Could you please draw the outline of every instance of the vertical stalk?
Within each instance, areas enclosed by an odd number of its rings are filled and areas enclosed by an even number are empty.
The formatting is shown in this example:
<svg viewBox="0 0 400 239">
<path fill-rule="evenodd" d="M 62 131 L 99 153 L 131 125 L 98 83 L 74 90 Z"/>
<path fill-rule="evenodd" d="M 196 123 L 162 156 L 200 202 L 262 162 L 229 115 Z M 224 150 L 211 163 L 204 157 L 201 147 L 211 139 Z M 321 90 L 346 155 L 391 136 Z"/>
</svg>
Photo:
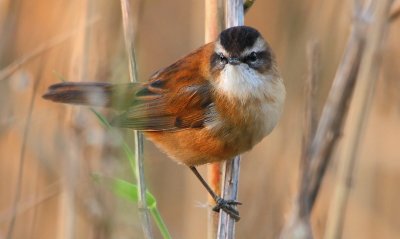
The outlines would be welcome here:
<svg viewBox="0 0 400 239">
<path fill-rule="evenodd" d="M 224 164 L 223 171 L 224 178 L 223 185 L 223 190 L 222 194 L 224 199 L 229 199 L 236 200 L 238 193 L 238 186 L 240 167 L 240 156 L 236 156 L 234 159 L 226 161 Z M 226 28 L 243 25 L 244 21 L 243 0 L 226 0 L 225 11 L 225 16 Z M 218 239 L 230 239 L 235 237 L 235 220 L 228 215 L 228 214 L 221 210 L 220 214 L 218 232 Z"/>
<path fill-rule="evenodd" d="M 227 161 L 223 164 L 224 179 L 223 184 L 223 198 L 228 199 L 236 200 L 238 193 L 238 183 L 240 168 L 240 156 L 236 156 L 234 159 Z M 235 223 L 236 223 L 235 219 L 231 218 L 229 214 L 228 214 L 222 210 L 220 212 L 218 231 L 217 234 L 217 239 L 230 239 L 235 238 Z"/>
<path fill-rule="evenodd" d="M 205 44 L 214 41 L 217 37 L 222 28 L 222 22 L 221 15 L 222 9 L 220 9 L 223 4 L 223 0 L 205 0 Z M 216 194 L 220 195 L 221 189 L 221 163 L 217 162 L 217 163 L 208 164 L 207 168 L 208 180 L 210 186 Z M 207 238 L 212 239 L 216 238 L 217 234 L 218 224 L 219 218 L 219 214 L 209 208 L 208 211 L 208 227 Z M 214 204 L 214 199 L 209 195 L 208 200 L 210 205 Z"/>
<path fill-rule="evenodd" d="M 145 238 L 153 238 L 151 226 L 150 219 L 146 197 L 146 187 L 144 179 L 144 173 L 143 140 L 143 136 L 138 131 L 134 131 L 135 149 L 135 155 L 136 167 L 134 168 L 137 182 L 138 186 L 138 202 L 140 211 L 141 223 Z M 133 17 L 130 11 L 130 0 L 121 0 L 121 6 L 123 22 L 125 45 L 129 62 L 130 82 L 137 82 L 137 75 L 135 55 L 134 48 L 134 36 Z"/>
<path fill-rule="evenodd" d="M 342 228 L 345 220 L 344 216 L 352 178 L 352 173 L 357 159 L 361 138 L 367 121 L 376 82 L 379 77 L 380 54 L 379 53 L 386 34 L 389 13 L 392 0 L 383 0 L 375 2 L 375 12 L 373 22 L 367 35 L 365 51 L 360 67 L 360 71 L 355 88 L 354 97 L 350 107 L 348 127 L 349 131 L 343 141 L 342 157 L 338 164 L 338 181 L 335 189 L 327 223 L 327 227 L 324 238 L 329 239 L 334 239 L 341 238 Z"/>
<path fill-rule="evenodd" d="M 316 199 L 319 193 L 322 181 L 336 145 L 339 140 L 343 130 L 343 126 L 347 115 L 348 106 L 351 101 L 355 83 L 358 78 L 360 65 L 364 53 L 366 34 L 369 25 L 370 13 L 368 8 L 362 9 L 358 0 L 355 0 L 354 15 L 353 25 L 340 63 L 337 70 L 330 90 L 314 135 L 307 148 L 306 156 L 303 160 L 302 171 L 300 175 L 300 188 L 297 197 L 297 204 L 292 213 L 291 220 L 288 220 L 281 233 L 280 239 L 305 238 L 310 239 L 312 235 L 309 221 L 309 217 L 315 204 Z"/>
</svg>

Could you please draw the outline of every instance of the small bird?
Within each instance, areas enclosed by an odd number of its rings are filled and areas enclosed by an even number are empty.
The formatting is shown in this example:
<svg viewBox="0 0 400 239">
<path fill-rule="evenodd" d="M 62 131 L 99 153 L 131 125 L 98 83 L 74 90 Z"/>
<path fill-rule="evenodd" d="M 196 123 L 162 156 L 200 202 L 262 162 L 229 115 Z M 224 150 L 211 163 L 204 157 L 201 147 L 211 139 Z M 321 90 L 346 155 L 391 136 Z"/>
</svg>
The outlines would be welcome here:
<svg viewBox="0 0 400 239">
<path fill-rule="evenodd" d="M 275 57 L 270 46 L 256 29 L 246 26 L 237 26 L 222 31 L 217 40 L 201 47 L 167 67 L 158 71 L 145 83 L 130 83 L 124 84 L 67 82 L 51 85 L 42 98 L 52 101 L 71 104 L 110 107 L 121 111 L 111 122 L 113 126 L 132 129 L 140 131 L 171 158 L 182 164 L 188 165 L 217 203 L 215 210 L 222 209 L 237 220 L 240 218 L 235 206 L 241 203 L 230 200 L 225 200 L 216 195 L 197 171 L 196 166 L 204 164 L 223 161 L 249 150 L 271 132 L 276 125 L 282 113 L 286 93 L 284 84 L 277 68 Z"/>
</svg>

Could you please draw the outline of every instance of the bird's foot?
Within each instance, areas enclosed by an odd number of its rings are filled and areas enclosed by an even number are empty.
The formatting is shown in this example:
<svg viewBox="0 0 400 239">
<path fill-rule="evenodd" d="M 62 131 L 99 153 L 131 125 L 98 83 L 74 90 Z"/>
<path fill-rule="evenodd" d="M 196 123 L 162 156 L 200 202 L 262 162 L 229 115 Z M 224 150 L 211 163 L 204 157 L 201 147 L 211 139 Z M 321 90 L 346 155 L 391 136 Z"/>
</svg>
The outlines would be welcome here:
<svg viewBox="0 0 400 239">
<path fill-rule="evenodd" d="M 243 204 L 239 202 L 234 200 L 226 200 L 222 198 L 218 197 L 216 200 L 216 204 L 213 208 L 213 211 L 218 212 L 222 209 L 224 211 L 229 215 L 236 221 L 238 221 L 240 218 L 239 213 L 234 207 L 238 205 L 239 205 Z"/>
</svg>

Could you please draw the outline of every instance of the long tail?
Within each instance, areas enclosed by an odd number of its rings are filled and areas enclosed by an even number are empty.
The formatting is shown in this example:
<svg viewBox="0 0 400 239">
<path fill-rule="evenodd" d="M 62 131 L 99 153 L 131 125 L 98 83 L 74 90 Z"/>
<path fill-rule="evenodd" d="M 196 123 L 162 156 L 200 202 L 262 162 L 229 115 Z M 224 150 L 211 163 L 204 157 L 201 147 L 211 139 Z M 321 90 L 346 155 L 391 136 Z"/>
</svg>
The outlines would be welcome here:
<svg viewBox="0 0 400 239">
<path fill-rule="evenodd" d="M 99 83 L 67 82 L 51 85 L 43 96 L 44 99 L 62 103 L 83 105 L 107 107 L 111 107 L 121 109 L 128 107 L 133 103 L 135 93 L 138 86 L 137 84 L 132 84 L 113 85 L 109 83 Z"/>
</svg>

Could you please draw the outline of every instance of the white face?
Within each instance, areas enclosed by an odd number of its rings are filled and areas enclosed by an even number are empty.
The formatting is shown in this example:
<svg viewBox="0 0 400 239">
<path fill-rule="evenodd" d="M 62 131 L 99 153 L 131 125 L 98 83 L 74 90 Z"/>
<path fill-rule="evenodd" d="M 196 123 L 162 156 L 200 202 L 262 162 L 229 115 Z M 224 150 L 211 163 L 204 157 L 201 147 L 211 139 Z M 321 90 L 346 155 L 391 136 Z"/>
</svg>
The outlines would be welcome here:
<svg viewBox="0 0 400 239">
<path fill-rule="evenodd" d="M 263 98 L 267 93 L 268 85 L 277 75 L 272 75 L 271 71 L 264 69 L 267 68 L 267 64 L 271 64 L 270 59 L 267 59 L 267 46 L 265 42 L 262 38 L 258 38 L 251 47 L 248 47 L 243 50 L 236 59 L 239 59 L 233 64 L 229 64 L 230 60 L 231 54 L 224 49 L 219 42 L 216 43 L 215 52 L 221 58 L 217 59 L 220 61 L 218 66 L 220 71 L 218 79 L 216 82 L 216 87 L 230 96 L 232 96 L 244 101 L 250 97 Z"/>
<path fill-rule="evenodd" d="M 245 63 L 241 63 L 237 65 L 232 65 L 228 64 L 221 70 L 217 84 L 217 88 L 224 92 L 229 96 L 231 96 L 241 100 L 241 101 L 245 101 L 251 97 L 258 98 L 265 98 L 268 90 L 268 85 L 271 84 L 274 76 L 268 74 L 264 74 L 260 73 L 256 70 L 251 68 Z"/>
<path fill-rule="evenodd" d="M 238 64 L 227 64 L 220 71 L 217 78 L 214 82 L 214 88 L 219 92 L 238 103 L 234 105 L 240 109 L 241 115 L 237 116 L 243 118 L 243 122 L 248 123 L 245 127 L 247 130 L 246 134 L 251 135 L 251 142 L 256 143 L 270 133 L 277 123 L 280 117 L 285 97 L 285 88 L 279 74 L 271 70 L 261 72 L 252 68 L 247 64 L 243 62 Z M 217 110 L 212 106 L 209 110 L 209 114 L 212 115 L 212 120 L 206 122 L 207 128 L 211 130 L 217 130 L 224 127 L 226 123 L 223 117 L 219 115 Z M 229 132 L 233 135 L 236 133 Z"/>
</svg>

